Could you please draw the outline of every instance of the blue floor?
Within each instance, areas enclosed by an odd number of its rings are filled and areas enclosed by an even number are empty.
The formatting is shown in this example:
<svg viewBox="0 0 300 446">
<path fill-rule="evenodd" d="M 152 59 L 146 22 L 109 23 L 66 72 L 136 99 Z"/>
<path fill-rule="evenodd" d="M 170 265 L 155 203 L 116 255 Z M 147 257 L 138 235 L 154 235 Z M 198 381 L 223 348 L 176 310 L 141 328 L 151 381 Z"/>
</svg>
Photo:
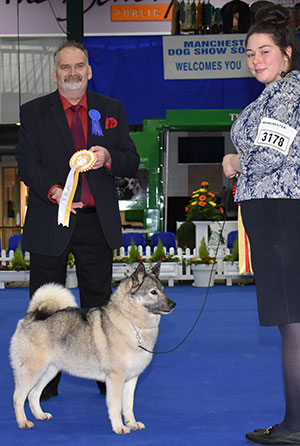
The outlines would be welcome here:
<svg viewBox="0 0 300 446">
<path fill-rule="evenodd" d="M 150 446 L 159 445 L 244 446 L 248 444 L 243 435 L 254 428 L 271 426 L 282 419 L 284 407 L 280 357 L 280 338 L 276 327 L 262 328 L 258 323 L 254 285 L 227 287 L 223 285 L 216 285 L 210 289 L 204 312 L 194 330 L 183 345 L 172 353 L 155 355 L 151 364 L 140 378 L 136 392 L 135 407 L 136 418 L 146 424 L 146 430 L 120 436 L 112 433 L 107 414 L 104 397 L 100 395 L 94 382 L 63 375 L 59 390 L 59 396 L 43 403 L 43 409 L 54 414 L 51 421 L 36 421 L 34 430 L 20 430 L 15 421 L 12 404 L 13 380 L 8 358 L 8 345 L 18 320 L 26 311 L 28 300 L 28 288 L 13 288 L 0 290 L 1 379 L 0 384 L 1 403 L 0 433 L 1 445 L 44 446 L 64 446 L 101 445 L 105 446 L 132 445 Z M 181 341 L 195 321 L 203 302 L 205 290 L 187 285 L 175 285 L 164 290 L 177 304 L 173 313 L 162 318 L 156 351 L 165 351 L 171 349 Z M 26 407 L 28 418 L 33 420 L 30 410 Z M 78 290 L 73 291 L 78 297 Z"/>
</svg>

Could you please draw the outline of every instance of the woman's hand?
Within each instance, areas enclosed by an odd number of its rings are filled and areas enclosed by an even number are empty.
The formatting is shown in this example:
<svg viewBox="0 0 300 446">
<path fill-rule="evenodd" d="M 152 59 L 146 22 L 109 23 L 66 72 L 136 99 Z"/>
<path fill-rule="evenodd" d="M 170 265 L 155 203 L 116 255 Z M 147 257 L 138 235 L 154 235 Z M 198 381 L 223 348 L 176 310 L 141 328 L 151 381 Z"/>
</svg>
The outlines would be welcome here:
<svg viewBox="0 0 300 446">
<path fill-rule="evenodd" d="M 232 178 L 236 177 L 239 173 L 243 173 L 242 170 L 240 163 L 240 155 L 238 154 L 228 154 L 224 156 L 222 164 L 223 168 L 224 174 L 227 178 Z"/>
</svg>

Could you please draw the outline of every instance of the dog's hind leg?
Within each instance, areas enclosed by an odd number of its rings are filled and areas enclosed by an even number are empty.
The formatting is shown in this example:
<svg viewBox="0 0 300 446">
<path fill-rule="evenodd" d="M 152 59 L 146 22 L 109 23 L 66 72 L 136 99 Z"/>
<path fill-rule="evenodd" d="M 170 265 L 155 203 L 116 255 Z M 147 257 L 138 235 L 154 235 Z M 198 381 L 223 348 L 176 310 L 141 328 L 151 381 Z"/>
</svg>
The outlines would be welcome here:
<svg viewBox="0 0 300 446">
<path fill-rule="evenodd" d="M 31 391 L 37 384 L 39 380 L 42 373 L 41 365 L 36 362 L 33 357 L 29 362 L 23 355 L 19 355 L 15 354 L 14 358 L 13 367 L 15 382 L 15 389 L 13 399 L 16 419 L 19 427 L 23 429 L 29 429 L 34 427 L 34 425 L 31 421 L 27 420 L 24 408 L 25 401 Z"/>
<path fill-rule="evenodd" d="M 49 413 L 43 412 L 43 411 L 40 405 L 40 397 L 42 392 L 44 388 L 56 375 L 60 371 L 57 367 L 51 364 L 44 372 L 34 387 L 33 387 L 28 396 L 28 400 L 31 411 L 37 420 L 50 420 L 53 416 Z"/>
<path fill-rule="evenodd" d="M 29 429 L 34 427 L 34 425 L 31 421 L 27 420 L 24 408 L 24 406 L 27 396 L 29 399 L 29 395 L 32 390 L 37 384 L 40 377 L 40 373 L 33 373 L 29 368 L 28 364 L 23 363 L 20 367 L 14 367 L 15 389 L 13 398 L 14 404 L 15 414 L 18 425 L 21 429 Z"/>
<path fill-rule="evenodd" d="M 107 408 L 113 431 L 118 434 L 126 434 L 130 433 L 130 429 L 126 426 L 123 423 L 121 415 L 122 405 L 122 396 L 124 381 L 124 377 L 116 373 L 110 373 L 106 379 L 106 392 L 107 390 L 106 398 Z"/>
<path fill-rule="evenodd" d="M 31 421 L 27 420 L 24 408 L 24 406 L 30 387 L 21 386 L 16 384 L 16 385 L 13 398 L 15 414 L 18 426 L 22 429 L 30 429 L 34 427 L 34 425 Z"/>
<path fill-rule="evenodd" d="M 125 424 L 132 430 L 141 430 L 145 429 L 145 425 L 141 422 L 136 421 L 133 410 L 134 400 L 134 395 L 137 381 L 139 377 L 136 377 L 124 383 L 123 392 L 123 396 L 122 411 L 124 416 Z"/>
</svg>

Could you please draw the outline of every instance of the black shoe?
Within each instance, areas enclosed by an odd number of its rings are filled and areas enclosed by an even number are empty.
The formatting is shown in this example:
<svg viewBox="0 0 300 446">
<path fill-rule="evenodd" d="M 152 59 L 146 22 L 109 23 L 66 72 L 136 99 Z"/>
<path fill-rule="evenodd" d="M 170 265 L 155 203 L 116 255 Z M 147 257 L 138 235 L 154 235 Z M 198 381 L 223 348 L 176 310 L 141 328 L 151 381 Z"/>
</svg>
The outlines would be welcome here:
<svg viewBox="0 0 300 446">
<path fill-rule="evenodd" d="M 253 432 L 262 432 L 266 431 L 265 427 L 264 429 L 260 428 L 255 428 Z M 276 424 L 272 427 L 275 428 L 279 425 L 277 424 Z"/>
<path fill-rule="evenodd" d="M 44 388 L 40 397 L 40 401 L 45 401 L 50 399 L 51 397 L 59 395 L 58 394 L 58 386 L 61 376 L 61 372 L 59 372 Z"/>
<path fill-rule="evenodd" d="M 58 394 L 58 390 L 56 389 L 49 388 L 46 386 L 43 391 L 40 397 L 40 401 L 46 401 L 50 399 L 51 397 L 59 395 Z"/>
<path fill-rule="evenodd" d="M 273 435 L 276 430 L 278 424 L 264 430 L 256 429 L 254 432 L 246 434 L 246 439 L 251 442 L 255 444 L 264 445 L 275 445 L 279 446 L 292 445 L 300 445 L 300 432 L 293 433 L 284 435 Z"/>
<path fill-rule="evenodd" d="M 96 381 L 101 395 L 106 395 L 106 386 L 105 382 L 100 381 Z"/>
</svg>

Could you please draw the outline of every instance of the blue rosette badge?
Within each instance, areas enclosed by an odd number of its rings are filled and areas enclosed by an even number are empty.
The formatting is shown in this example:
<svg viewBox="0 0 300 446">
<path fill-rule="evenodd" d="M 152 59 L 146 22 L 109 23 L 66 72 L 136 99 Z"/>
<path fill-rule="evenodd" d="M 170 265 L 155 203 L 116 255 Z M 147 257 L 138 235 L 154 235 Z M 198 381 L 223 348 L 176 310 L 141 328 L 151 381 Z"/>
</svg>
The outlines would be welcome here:
<svg viewBox="0 0 300 446">
<path fill-rule="evenodd" d="M 94 109 L 91 109 L 88 113 L 90 118 L 92 119 L 92 134 L 94 135 L 103 136 L 103 133 L 100 122 L 101 115 L 99 111 Z"/>
</svg>

